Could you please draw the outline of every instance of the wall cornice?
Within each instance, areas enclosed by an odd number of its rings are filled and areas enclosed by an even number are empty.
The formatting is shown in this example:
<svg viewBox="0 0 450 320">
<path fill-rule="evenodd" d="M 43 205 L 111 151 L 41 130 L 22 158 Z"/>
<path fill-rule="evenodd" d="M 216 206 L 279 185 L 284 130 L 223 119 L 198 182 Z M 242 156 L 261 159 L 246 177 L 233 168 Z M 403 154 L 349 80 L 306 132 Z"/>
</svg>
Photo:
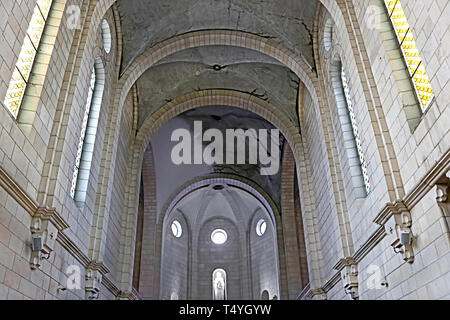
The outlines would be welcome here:
<svg viewBox="0 0 450 320">
<path fill-rule="evenodd" d="M 55 225 L 59 232 L 56 240 L 61 244 L 63 248 L 81 263 L 86 268 L 94 266 L 103 275 L 102 279 L 102 283 L 116 298 L 139 299 L 138 295 L 131 292 L 122 292 L 105 275 L 109 273 L 109 269 L 101 262 L 93 261 L 88 258 L 81 250 L 63 231 L 70 227 L 64 219 L 60 216 L 56 210 L 52 208 L 40 207 L 8 174 L 4 169 L 0 167 L 0 186 L 24 209 L 33 217 L 38 217 L 49 220 Z M 401 200 L 391 203 L 387 203 L 373 221 L 380 226 L 367 240 L 350 258 L 358 263 L 387 235 L 385 230 L 384 225 L 393 215 L 408 211 L 416 205 L 440 180 L 450 169 L 450 150 L 448 150 L 434 166 L 427 173 L 419 183 Z M 345 266 L 341 258 L 333 268 L 338 271 L 319 289 L 308 290 L 303 296 L 313 297 L 329 291 L 341 280 L 341 272 Z"/>
<path fill-rule="evenodd" d="M 399 215 L 403 213 L 408 213 L 436 184 L 440 183 L 442 178 L 450 169 L 450 150 L 448 150 L 434 166 L 427 172 L 423 178 L 404 198 L 393 203 L 387 203 L 385 206 L 375 218 L 373 222 L 379 225 L 378 229 L 374 232 L 358 250 L 350 257 L 339 259 L 334 268 L 337 272 L 320 288 L 314 290 L 308 289 L 308 292 L 302 294 L 303 296 L 312 297 L 318 294 L 322 296 L 322 291 L 326 293 L 330 291 L 334 286 L 342 280 L 341 273 L 345 266 L 345 261 L 352 260 L 357 264 L 361 261 L 387 236 L 385 225 L 394 215 Z"/>
<path fill-rule="evenodd" d="M 98 270 L 102 275 L 102 283 L 112 294 L 118 298 L 124 297 L 136 299 L 136 295 L 132 294 L 124 294 L 114 285 L 112 281 L 105 276 L 111 271 L 101 262 L 90 260 L 89 258 L 63 231 L 70 228 L 68 224 L 60 214 L 53 208 L 41 207 L 18 185 L 2 167 L 0 167 L 0 186 L 34 219 L 48 220 L 55 226 L 58 231 L 56 241 L 84 267 Z"/>
</svg>

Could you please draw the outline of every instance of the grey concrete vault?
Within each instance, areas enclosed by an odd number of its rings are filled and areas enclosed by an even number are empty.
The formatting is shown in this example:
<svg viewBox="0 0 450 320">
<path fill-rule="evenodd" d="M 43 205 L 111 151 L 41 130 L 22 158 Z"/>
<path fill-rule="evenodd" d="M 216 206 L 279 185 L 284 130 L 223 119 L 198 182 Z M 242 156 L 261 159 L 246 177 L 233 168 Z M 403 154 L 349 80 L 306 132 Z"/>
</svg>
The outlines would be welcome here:
<svg viewBox="0 0 450 320">
<path fill-rule="evenodd" d="M 297 123 L 297 97 L 300 80 L 295 74 L 275 60 L 265 55 L 248 49 L 228 46 L 209 46 L 184 50 L 163 59 L 146 71 L 137 82 L 139 101 L 139 112 L 138 129 L 146 118 L 166 103 L 182 95 L 195 91 L 211 89 L 227 89 L 250 93 L 280 107 L 292 123 Z"/>
<path fill-rule="evenodd" d="M 124 68 L 146 49 L 168 38 L 191 31 L 213 29 L 243 30 L 266 37 L 274 39 L 305 58 L 309 65 L 313 67 L 312 35 L 314 16 L 318 2 L 317 0 L 284 0 L 280 1 L 240 0 L 179 0 L 175 1 L 155 0 L 119 0 L 118 5 L 122 21 L 124 37 Z"/>
</svg>

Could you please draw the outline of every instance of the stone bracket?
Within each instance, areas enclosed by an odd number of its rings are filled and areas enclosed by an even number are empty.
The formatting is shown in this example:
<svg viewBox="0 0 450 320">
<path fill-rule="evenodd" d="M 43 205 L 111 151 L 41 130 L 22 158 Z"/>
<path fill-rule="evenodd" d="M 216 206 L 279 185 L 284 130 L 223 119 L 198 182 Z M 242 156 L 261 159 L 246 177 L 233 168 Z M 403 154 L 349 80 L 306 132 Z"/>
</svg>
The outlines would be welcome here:
<svg viewBox="0 0 450 320">
<path fill-rule="evenodd" d="M 67 223 L 59 216 L 56 213 L 54 209 L 39 207 L 33 215 L 32 217 L 30 229 L 32 234 L 32 242 L 33 240 L 30 262 L 30 266 L 32 270 L 39 268 L 43 259 L 49 259 L 52 252 L 53 252 L 58 232 L 68 227 Z"/>
<path fill-rule="evenodd" d="M 99 298 L 100 285 L 102 281 L 102 276 L 110 271 L 105 267 L 103 263 L 94 261 L 91 261 L 86 268 L 85 283 L 85 287 L 86 299 L 93 300 Z"/>
<path fill-rule="evenodd" d="M 449 197 L 448 193 L 450 189 L 450 171 L 446 171 L 448 172 L 436 183 L 436 200 L 445 218 L 450 218 L 450 208 Z"/>
<path fill-rule="evenodd" d="M 382 212 L 375 218 L 374 222 L 384 227 L 389 241 L 395 253 L 399 253 L 402 254 L 403 260 L 413 264 L 414 260 L 414 254 L 413 245 L 414 237 L 411 230 L 412 220 L 410 212 L 403 202 L 404 201 L 397 201 L 394 203 L 388 203 Z"/>
<path fill-rule="evenodd" d="M 307 292 L 306 296 L 310 299 L 317 300 L 326 300 L 327 298 L 326 291 L 321 288 L 317 288 L 315 289 L 311 289 Z"/>
<path fill-rule="evenodd" d="M 438 181 L 436 185 L 436 200 L 438 205 L 442 212 L 443 218 L 444 218 L 447 231 L 447 233 L 450 233 L 450 204 L 449 200 L 450 180 L 450 171 L 448 171 L 445 176 Z"/>
<path fill-rule="evenodd" d="M 334 269 L 341 270 L 341 278 L 343 285 L 345 293 L 350 295 L 353 300 L 358 300 L 359 296 L 358 289 L 359 284 L 358 281 L 358 274 L 357 263 L 352 257 L 348 257 L 339 260 Z"/>
</svg>

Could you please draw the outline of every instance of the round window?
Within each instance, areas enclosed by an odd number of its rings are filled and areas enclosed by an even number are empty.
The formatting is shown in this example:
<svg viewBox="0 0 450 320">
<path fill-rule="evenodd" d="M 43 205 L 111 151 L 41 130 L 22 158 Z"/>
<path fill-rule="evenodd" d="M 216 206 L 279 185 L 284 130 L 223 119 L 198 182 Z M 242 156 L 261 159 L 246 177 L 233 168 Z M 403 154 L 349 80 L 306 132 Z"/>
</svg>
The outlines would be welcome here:
<svg viewBox="0 0 450 320">
<path fill-rule="evenodd" d="M 256 232 L 258 236 L 262 236 L 265 233 L 267 228 L 267 224 L 265 220 L 264 219 L 260 219 L 257 224 L 256 227 Z"/>
<path fill-rule="evenodd" d="M 176 220 L 174 220 L 171 226 L 171 230 L 174 236 L 177 238 L 181 237 L 182 233 L 182 228 L 180 223 Z"/>
<path fill-rule="evenodd" d="M 224 230 L 220 229 L 215 229 L 211 234 L 211 238 L 212 242 L 219 245 L 224 244 L 227 240 L 227 234 Z"/>
</svg>

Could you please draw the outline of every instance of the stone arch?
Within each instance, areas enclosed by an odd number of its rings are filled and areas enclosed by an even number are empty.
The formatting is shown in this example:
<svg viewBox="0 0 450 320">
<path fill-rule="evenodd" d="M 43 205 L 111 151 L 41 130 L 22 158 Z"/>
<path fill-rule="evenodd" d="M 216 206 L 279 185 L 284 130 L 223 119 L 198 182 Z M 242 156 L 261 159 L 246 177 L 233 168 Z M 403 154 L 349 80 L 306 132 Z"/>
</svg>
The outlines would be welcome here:
<svg viewBox="0 0 450 320">
<path fill-rule="evenodd" d="M 108 9 L 118 1 L 116 0 L 97 0 L 95 7 L 92 14 L 94 22 L 96 20 L 100 21 Z M 340 6 L 337 2 L 341 0 L 318 0 L 318 2 L 324 6 L 332 15 L 333 19 L 336 21 L 343 21 L 343 17 Z M 95 31 L 89 28 L 88 34 Z"/>
<path fill-rule="evenodd" d="M 132 86 L 142 75 L 147 70 L 163 58 L 180 51 L 197 47 L 219 45 L 240 47 L 256 51 L 275 59 L 280 62 L 295 73 L 301 80 L 309 90 L 315 101 L 317 101 L 317 77 L 309 67 L 303 58 L 297 56 L 281 44 L 266 38 L 246 32 L 229 30 L 215 29 L 217 30 L 205 30 L 189 32 L 166 40 L 153 47 L 148 49 L 132 62 L 130 66 L 122 73 L 120 81 L 120 89 L 116 93 L 115 103 L 120 109 L 124 101 L 124 96 L 128 93 Z"/>
<path fill-rule="evenodd" d="M 204 90 L 198 91 L 176 98 L 168 103 L 159 110 L 144 120 L 142 127 L 137 134 L 135 142 L 137 147 L 145 148 L 151 137 L 154 133 L 172 118 L 184 112 L 194 108 L 216 105 L 222 105 L 248 110 L 262 117 L 273 124 L 284 135 L 290 146 L 295 149 L 296 144 L 302 140 L 298 130 L 279 108 L 250 94 L 229 90 Z"/>
<path fill-rule="evenodd" d="M 311 92 L 313 104 L 320 110 L 320 117 L 326 116 L 323 110 L 323 99 L 318 90 L 320 86 L 316 75 L 306 67 L 304 61 L 295 54 L 291 52 L 279 44 L 275 43 L 271 40 L 263 38 L 243 32 L 224 30 L 210 30 L 193 32 L 167 40 L 149 49 L 131 64 L 127 69 L 118 86 L 123 90 L 118 90 L 114 99 L 114 106 L 120 110 L 114 114 L 120 114 L 123 106 L 124 93 L 131 88 L 134 82 L 132 79 L 137 79 L 137 75 L 141 74 L 147 69 L 142 69 L 142 65 L 139 66 L 138 60 L 149 60 L 151 66 L 151 58 L 160 59 L 166 55 L 186 48 L 186 41 L 191 47 L 194 46 L 224 43 L 226 46 L 228 40 L 230 46 L 233 39 L 235 46 L 245 47 L 266 53 L 280 61 L 293 71 L 305 82 L 305 87 Z M 334 21 L 341 25 L 345 25 L 345 20 L 341 10 L 343 4 L 338 1 L 332 0 L 320 0 L 320 2 L 332 14 Z M 328 153 L 328 157 L 324 159 L 326 166 L 330 168 L 331 176 L 334 177 L 333 173 L 335 169 L 333 165 L 332 147 L 327 139 L 325 139 L 326 150 Z M 99 18 L 115 0 L 106 0 L 98 3 L 94 11 L 94 16 Z M 336 185 L 335 179 L 332 179 L 332 184 L 331 188 L 335 198 L 339 199 L 339 189 Z M 117 140 L 118 131 L 113 128 L 118 127 L 118 118 L 116 115 L 115 122 L 116 126 L 112 126 L 111 135 L 113 140 Z M 322 119 L 321 124 L 321 130 L 327 134 L 326 121 Z M 115 154 L 116 151 L 115 144 L 112 144 L 108 157 L 112 158 L 111 154 Z M 149 52 L 153 50 L 153 56 L 148 57 Z M 211 36 L 214 32 L 218 33 L 215 38 Z M 237 34 L 246 36 L 238 39 Z M 341 205 L 337 199 L 338 211 Z M 272 56 L 277 53 L 279 56 Z M 108 185 L 108 180 L 104 182 Z M 89 29 L 87 33 L 91 32 Z"/>
<path fill-rule="evenodd" d="M 165 215 L 168 214 L 179 200 L 193 185 L 216 182 L 214 183 L 223 183 L 232 184 L 243 188 L 251 193 L 263 203 L 268 212 L 272 214 L 272 219 L 277 223 L 277 218 L 280 218 L 280 213 L 275 203 L 267 192 L 257 184 L 251 180 L 247 178 L 233 174 L 213 174 L 193 179 L 185 183 L 174 192 L 164 206 L 161 213 L 158 218 L 161 222 Z"/>
<path fill-rule="evenodd" d="M 137 135 L 134 146 L 133 158 L 130 162 L 127 203 L 128 209 L 125 220 L 128 225 L 125 229 L 128 233 L 126 237 L 133 238 L 135 225 L 134 218 L 138 201 L 136 195 L 140 182 L 139 174 L 142 165 L 143 153 L 153 134 L 169 120 L 177 115 L 194 108 L 216 105 L 225 105 L 249 110 L 261 116 L 270 122 L 282 132 L 291 147 L 298 166 L 297 175 L 300 189 L 304 193 L 301 201 L 304 212 L 305 225 L 309 228 L 306 232 L 308 236 L 308 243 L 312 242 L 308 256 L 311 273 L 319 270 L 316 275 L 311 274 L 310 278 L 319 285 L 321 277 L 320 273 L 319 242 L 317 238 L 316 225 L 313 208 L 315 201 L 309 186 L 309 177 L 302 139 L 297 129 L 286 117 L 282 112 L 270 104 L 249 94 L 227 90 L 206 90 L 196 92 L 174 99 L 146 120 Z M 125 274 L 130 267 L 131 259 L 124 257 L 122 269 Z M 129 281 L 125 279 L 122 284 L 127 288 Z"/>
</svg>

